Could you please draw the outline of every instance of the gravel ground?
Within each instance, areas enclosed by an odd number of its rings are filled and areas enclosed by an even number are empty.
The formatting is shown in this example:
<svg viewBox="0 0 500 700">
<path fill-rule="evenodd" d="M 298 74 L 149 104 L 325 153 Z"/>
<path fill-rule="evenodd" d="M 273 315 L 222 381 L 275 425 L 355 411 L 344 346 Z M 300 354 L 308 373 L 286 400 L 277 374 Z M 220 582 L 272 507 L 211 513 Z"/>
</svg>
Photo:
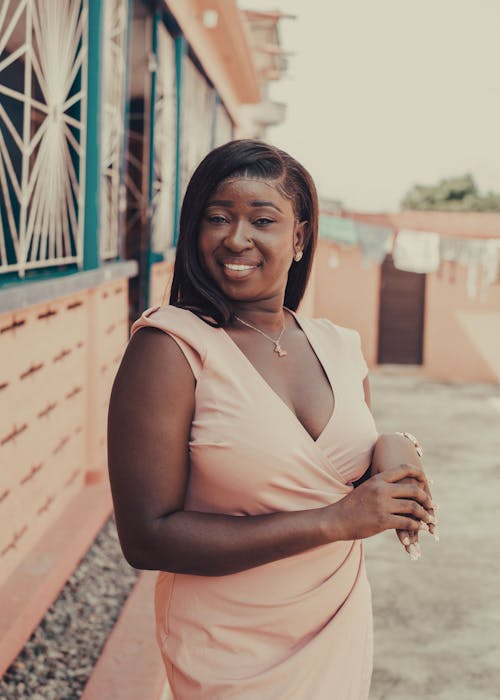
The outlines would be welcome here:
<svg viewBox="0 0 500 700">
<path fill-rule="evenodd" d="M 77 700 L 80 696 L 104 644 L 139 573 L 127 564 L 120 550 L 114 519 L 110 519 L 100 532 L 95 542 L 64 587 L 56 600 L 17 658 L 0 681 L 0 700 Z"/>
</svg>

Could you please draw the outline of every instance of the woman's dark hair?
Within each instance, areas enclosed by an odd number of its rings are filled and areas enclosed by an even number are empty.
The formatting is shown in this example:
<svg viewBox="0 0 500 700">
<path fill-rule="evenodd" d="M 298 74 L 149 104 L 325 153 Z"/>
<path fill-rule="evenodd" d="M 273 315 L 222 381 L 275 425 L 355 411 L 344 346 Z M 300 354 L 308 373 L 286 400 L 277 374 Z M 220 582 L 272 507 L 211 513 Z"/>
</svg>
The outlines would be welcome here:
<svg viewBox="0 0 500 700">
<path fill-rule="evenodd" d="M 310 274 L 317 240 L 318 224 L 318 205 L 316 189 L 312 178 L 304 167 L 284 151 L 260 141 L 242 139 L 229 142 L 211 151 L 201 162 L 192 175 L 185 194 L 181 210 L 179 232 L 170 297 L 170 304 L 191 310 L 201 317 L 207 316 L 216 322 L 209 325 L 226 326 L 232 318 L 233 311 L 228 300 L 205 271 L 200 262 L 198 250 L 198 237 L 203 214 L 210 196 L 222 181 L 229 177 L 247 176 L 271 180 L 278 180 L 280 193 L 291 200 L 297 221 L 305 221 L 303 257 L 300 262 L 293 262 L 289 270 L 284 303 L 289 309 L 296 310 L 304 294 Z"/>
</svg>

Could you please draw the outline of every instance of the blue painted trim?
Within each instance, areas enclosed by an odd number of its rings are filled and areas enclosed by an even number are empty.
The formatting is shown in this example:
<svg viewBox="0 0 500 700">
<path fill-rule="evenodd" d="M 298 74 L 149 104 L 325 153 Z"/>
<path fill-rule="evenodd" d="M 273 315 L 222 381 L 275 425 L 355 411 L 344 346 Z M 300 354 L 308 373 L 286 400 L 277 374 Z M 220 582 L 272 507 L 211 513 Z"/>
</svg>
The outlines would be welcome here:
<svg viewBox="0 0 500 700">
<path fill-rule="evenodd" d="M 184 56 L 187 55 L 188 45 L 185 39 L 181 34 L 175 38 L 176 79 L 176 152 L 175 175 L 174 209 L 173 236 L 173 245 L 177 246 L 180 209 L 181 160 L 182 117 L 183 97 L 183 72 Z"/>
<path fill-rule="evenodd" d="M 139 270 L 142 274 L 139 296 L 140 296 L 139 303 L 142 308 L 148 308 L 150 301 L 150 291 L 151 267 L 154 261 L 155 257 L 152 250 L 152 216 L 154 169 L 154 144 L 155 132 L 157 67 L 156 62 L 151 71 L 151 86 L 149 112 L 148 176 L 148 211 L 147 234 L 146 244 L 140 252 Z M 152 17 L 152 47 L 151 51 L 157 63 L 158 57 L 158 25 L 161 20 L 160 12 L 156 10 Z"/>
<path fill-rule="evenodd" d="M 103 51 L 103 23 L 104 5 L 101 0 L 89 0 L 88 7 L 88 49 L 87 120 L 86 153 L 85 212 L 83 252 L 83 268 L 87 270 L 96 268 L 100 266 L 99 244 L 100 210 L 101 135 L 101 71 Z"/>
<path fill-rule="evenodd" d="M 125 184 L 126 180 L 127 162 L 126 156 L 128 144 L 128 137 L 130 113 L 130 103 L 129 99 L 130 79 L 131 41 L 132 13 L 132 8 L 133 0 L 128 0 L 127 15 L 127 26 L 125 40 L 125 68 L 124 91 L 123 118 L 123 127 L 122 147 L 120 167 L 120 204 L 122 196 L 126 198 Z M 126 243 L 126 213 L 119 211 L 119 228 L 118 259 L 122 260 L 126 259 L 125 249 Z"/>
</svg>

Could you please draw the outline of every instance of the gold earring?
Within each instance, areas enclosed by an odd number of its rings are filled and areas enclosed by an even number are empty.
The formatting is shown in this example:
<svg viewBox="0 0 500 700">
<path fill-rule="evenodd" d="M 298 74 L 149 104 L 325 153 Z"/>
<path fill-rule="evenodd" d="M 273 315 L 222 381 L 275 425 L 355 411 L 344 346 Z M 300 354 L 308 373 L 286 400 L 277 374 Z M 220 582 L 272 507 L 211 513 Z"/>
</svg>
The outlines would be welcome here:
<svg viewBox="0 0 500 700">
<path fill-rule="evenodd" d="M 303 255 L 303 253 L 301 250 L 297 250 L 294 256 L 294 260 L 297 262 L 298 262 L 302 259 Z"/>
</svg>

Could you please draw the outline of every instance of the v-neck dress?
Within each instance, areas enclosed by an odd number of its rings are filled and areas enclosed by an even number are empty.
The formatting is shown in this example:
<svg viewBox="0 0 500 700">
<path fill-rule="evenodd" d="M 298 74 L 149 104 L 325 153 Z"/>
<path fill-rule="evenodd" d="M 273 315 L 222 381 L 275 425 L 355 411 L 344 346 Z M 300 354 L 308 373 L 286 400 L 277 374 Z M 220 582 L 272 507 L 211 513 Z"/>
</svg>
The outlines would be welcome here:
<svg viewBox="0 0 500 700">
<path fill-rule="evenodd" d="M 174 700 L 363 700 L 368 697 L 372 666 L 372 621 L 370 588 L 365 571 L 362 541 L 340 541 L 313 548 L 299 554 L 226 576 L 204 576 L 159 572 L 155 596 L 157 636 Z M 293 313 L 324 369 L 336 399 L 330 419 L 316 441 L 223 329 L 213 328 L 190 311 L 169 305 L 147 309 L 133 325 L 130 334 L 145 326 L 162 329 L 176 341 L 190 365 L 196 380 L 195 409 L 189 440 L 190 470 L 184 510 L 244 516 L 318 508 L 337 502 L 352 491 L 352 483 L 367 470 L 378 434 L 365 400 L 362 383 L 367 371 L 358 333 L 323 319 L 308 319 Z"/>
</svg>

